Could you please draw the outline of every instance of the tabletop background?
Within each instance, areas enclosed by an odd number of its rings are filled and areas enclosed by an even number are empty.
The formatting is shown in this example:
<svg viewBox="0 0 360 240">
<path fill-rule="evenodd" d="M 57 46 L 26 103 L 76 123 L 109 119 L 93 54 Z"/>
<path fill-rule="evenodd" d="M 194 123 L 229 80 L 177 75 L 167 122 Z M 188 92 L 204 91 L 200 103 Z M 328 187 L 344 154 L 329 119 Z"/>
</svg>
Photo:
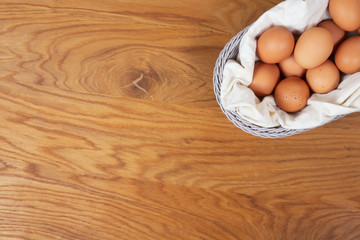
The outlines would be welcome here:
<svg viewBox="0 0 360 240">
<path fill-rule="evenodd" d="M 335 122 L 295 136 L 272 140 L 252 136 L 235 127 L 220 110 L 213 93 L 212 74 L 219 53 L 229 39 L 281 0 L 210 0 L 206 1 L 182 0 L 165 1 L 155 0 L 0 0 L 0 239 L 9 240 L 15 239 L 140 240 L 188 240 L 335 239 L 360 239 L 360 113 L 352 114 Z"/>
</svg>

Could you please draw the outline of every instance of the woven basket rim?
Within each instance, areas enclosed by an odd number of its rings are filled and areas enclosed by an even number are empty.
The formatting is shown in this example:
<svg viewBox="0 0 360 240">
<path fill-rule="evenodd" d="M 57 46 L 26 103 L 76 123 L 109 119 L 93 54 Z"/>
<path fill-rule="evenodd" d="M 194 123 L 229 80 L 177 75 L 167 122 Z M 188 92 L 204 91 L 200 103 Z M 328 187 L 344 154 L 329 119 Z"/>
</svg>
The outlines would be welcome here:
<svg viewBox="0 0 360 240">
<path fill-rule="evenodd" d="M 245 28 L 233 37 L 225 46 L 220 53 L 215 65 L 213 76 L 214 94 L 215 92 L 216 99 L 221 109 L 226 116 L 232 123 L 243 131 L 258 137 L 267 138 L 281 138 L 290 136 L 304 132 L 315 128 L 297 129 L 288 129 L 281 126 L 275 127 L 264 127 L 256 125 L 248 121 L 243 118 L 236 112 L 225 109 L 221 102 L 221 86 L 223 79 L 223 70 L 227 61 L 230 59 L 235 59 L 238 54 L 239 49 L 239 45 L 243 36 L 248 30 L 252 26 L 250 25 Z M 327 123 L 337 120 L 346 115 L 339 115 Z"/>
</svg>

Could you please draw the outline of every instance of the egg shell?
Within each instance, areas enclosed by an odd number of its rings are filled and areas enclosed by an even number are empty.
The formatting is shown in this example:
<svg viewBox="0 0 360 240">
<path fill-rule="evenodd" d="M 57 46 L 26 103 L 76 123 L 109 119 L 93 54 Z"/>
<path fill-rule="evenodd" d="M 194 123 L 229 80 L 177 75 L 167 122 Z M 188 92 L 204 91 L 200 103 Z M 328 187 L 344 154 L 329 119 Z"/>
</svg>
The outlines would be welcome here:
<svg viewBox="0 0 360 240">
<path fill-rule="evenodd" d="M 318 27 L 321 27 L 327 29 L 331 34 L 333 39 L 334 47 L 337 47 L 340 42 L 344 39 L 345 35 L 345 31 L 335 24 L 335 22 L 331 20 L 324 20 L 326 21 L 322 21 L 319 25 L 318 23 Z"/>
<path fill-rule="evenodd" d="M 334 45 L 332 36 L 329 31 L 324 28 L 318 27 L 314 27 L 304 31 L 299 38 L 296 44 L 294 52 L 294 57 L 296 62 L 302 67 L 306 69 L 314 68 L 320 65 L 326 61 L 332 53 Z"/>
<path fill-rule="evenodd" d="M 330 0 L 329 3 L 329 11 L 332 18 L 336 24 L 344 30 L 347 31 L 353 31 L 359 28 L 360 26 L 360 1 L 358 0 Z"/>
<path fill-rule="evenodd" d="M 275 64 L 269 64 L 261 62 L 260 62 L 255 63 L 255 64 L 252 83 L 248 86 L 254 92 L 257 97 L 263 97 L 271 94 L 273 91 L 280 78 L 280 71 L 277 65 Z"/>
<path fill-rule="evenodd" d="M 330 60 L 327 60 L 326 62 L 315 68 L 307 70 L 306 76 L 306 80 L 311 90 L 316 93 L 324 94 L 336 89 L 339 84 L 340 78 L 340 73 L 338 69 L 334 63 Z"/>
<path fill-rule="evenodd" d="M 278 64 L 280 69 L 280 71 L 284 77 L 288 77 L 295 76 L 300 77 L 300 78 L 304 76 L 306 72 L 306 69 L 303 68 L 298 64 L 296 62 L 293 55 L 290 56 L 290 57 L 283 60 Z"/>
<path fill-rule="evenodd" d="M 335 56 L 335 63 L 339 70 L 347 74 L 352 74 L 356 72 L 360 71 L 360 36 L 354 36 L 347 39 L 343 42 L 341 44 L 336 51 Z"/>
<path fill-rule="evenodd" d="M 289 113 L 297 112 L 303 109 L 307 105 L 307 101 L 310 96 L 310 90 L 308 86 L 304 80 L 298 77 L 291 77 L 283 79 L 279 82 L 275 89 L 274 96 L 275 101 L 279 108 Z"/>
<path fill-rule="evenodd" d="M 265 62 L 270 64 L 277 63 L 291 55 L 294 49 L 295 41 L 293 34 L 286 28 L 282 26 L 276 26 L 268 29 L 263 32 L 260 36 L 257 42 L 257 54 L 261 61 Z"/>
</svg>

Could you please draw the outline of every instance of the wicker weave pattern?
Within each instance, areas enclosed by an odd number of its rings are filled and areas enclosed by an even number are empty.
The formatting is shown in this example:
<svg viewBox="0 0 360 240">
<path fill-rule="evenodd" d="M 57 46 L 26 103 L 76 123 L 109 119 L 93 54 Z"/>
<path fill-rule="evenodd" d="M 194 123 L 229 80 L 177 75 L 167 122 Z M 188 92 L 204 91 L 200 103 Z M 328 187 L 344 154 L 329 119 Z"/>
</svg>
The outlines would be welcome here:
<svg viewBox="0 0 360 240">
<path fill-rule="evenodd" d="M 247 31 L 250 26 L 249 26 L 240 32 L 227 43 L 224 48 L 221 52 L 216 62 L 213 77 L 214 90 L 217 102 L 219 103 L 220 107 L 230 121 L 234 123 L 236 126 L 244 131 L 253 135 L 265 138 L 280 138 L 297 134 L 311 129 L 286 129 L 282 127 L 276 127 L 266 128 L 252 124 L 238 115 L 236 112 L 227 110 L 222 105 L 220 97 L 221 91 L 221 86 L 223 79 L 223 70 L 228 59 L 236 59 L 239 49 L 239 45 L 241 40 L 243 36 Z M 343 116 L 338 116 L 335 120 Z"/>
</svg>

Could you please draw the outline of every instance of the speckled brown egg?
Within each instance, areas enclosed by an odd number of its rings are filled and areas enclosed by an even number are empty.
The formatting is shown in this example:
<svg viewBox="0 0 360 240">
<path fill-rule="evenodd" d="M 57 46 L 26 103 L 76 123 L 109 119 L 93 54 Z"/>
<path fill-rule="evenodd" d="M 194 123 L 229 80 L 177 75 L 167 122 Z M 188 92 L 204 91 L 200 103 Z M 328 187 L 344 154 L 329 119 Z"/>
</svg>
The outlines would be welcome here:
<svg viewBox="0 0 360 240">
<path fill-rule="evenodd" d="M 334 45 L 332 36 L 329 31 L 324 28 L 320 27 L 314 27 L 309 29 L 302 33 L 297 42 L 295 47 L 294 54 L 295 61 L 302 67 L 306 69 L 314 68 L 320 65 L 326 61 L 332 53 Z"/>
<path fill-rule="evenodd" d="M 358 71 L 360 71 L 360 36 L 354 36 L 352 37 L 347 39 L 343 42 L 340 45 L 336 51 L 335 56 L 335 63 L 339 70 L 347 74 L 352 74 Z"/>
<path fill-rule="evenodd" d="M 315 68 L 311 69 L 308 70 L 306 74 L 306 80 L 311 90 L 317 93 L 324 94 L 329 92 L 337 88 L 338 85 L 340 80 L 340 73 L 338 69 L 334 63 L 330 60 L 327 60 L 326 62 L 319 66 Z"/>
<path fill-rule="evenodd" d="M 329 3 L 329 11 L 332 18 L 337 25 L 341 28 L 346 31 L 353 31 L 359 28 L 360 26 L 360 0 L 330 0 Z"/>
<path fill-rule="evenodd" d="M 257 42 L 257 54 L 261 61 L 265 62 L 270 64 L 277 63 L 288 57 L 292 54 L 295 44 L 295 40 L 293 34 L 286 28 L 282 26 L 276 26 L 268 29 L 261 34 Z"/>
<path fill-rule="evenodd" d="M 310 90 L 308 86 L 304 80 L 298 77 L 288 77 L 278 83 L 277 87 L 275 88 L 274 97 L 275 101 L 279 108 L 289 113 L 297 112 L 303 109 L 307 105 L 307 101 L 310 96 Z"/>
<path fill-rule="evenodd" d="M 255 64 L 252 83 L 248 86 L 254 92 L 257 97 L 263 97 L 271 94 L 273 91 L 280 78 L 280 71 L 277 65 L 275 64 L 269 64 L 261 62 L 260 62 L 255 63 Z"/>
</svg>

